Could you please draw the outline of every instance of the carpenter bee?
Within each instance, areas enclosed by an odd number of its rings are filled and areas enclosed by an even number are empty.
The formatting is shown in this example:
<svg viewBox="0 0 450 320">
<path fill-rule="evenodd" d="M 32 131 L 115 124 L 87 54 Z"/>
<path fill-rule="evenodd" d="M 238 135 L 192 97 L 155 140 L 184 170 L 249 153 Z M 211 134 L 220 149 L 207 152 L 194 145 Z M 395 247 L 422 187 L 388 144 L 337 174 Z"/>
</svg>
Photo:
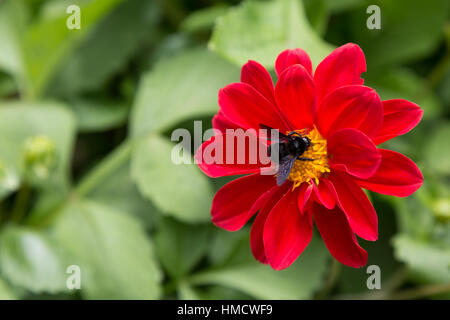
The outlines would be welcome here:
<svg viewBox="0 0 450 320">
<path fill-rule="evenodd" d="M 274 162 L 278 162 L 278 169 L 276 181 L 278 186 L 281 186 L 287 179 L 296 160 L 307 161 L 313 161 L 318 159 L 302 157 L 303 153 L 312 145 L 311 141 L 307 136 L 295 131 L 292 131 L 286 135 L 277 130 L 279 135 L 279 142 L 272 143 L 268 148 L 268 155 Z M 271 140 L 271 130 L 276 130 L 266 125 L 260 124 L 260 128 L 268 130 L 267 140 Z M 275 157 L 277 151 L 279 157 Z"/>
</svg>

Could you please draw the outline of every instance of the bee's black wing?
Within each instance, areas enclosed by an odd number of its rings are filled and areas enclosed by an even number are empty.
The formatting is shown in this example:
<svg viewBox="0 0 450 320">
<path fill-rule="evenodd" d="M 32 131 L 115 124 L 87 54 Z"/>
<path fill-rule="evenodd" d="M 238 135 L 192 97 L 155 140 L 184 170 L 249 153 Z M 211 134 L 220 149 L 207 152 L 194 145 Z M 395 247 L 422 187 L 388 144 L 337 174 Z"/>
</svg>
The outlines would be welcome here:
<svg viewBox="0 0 450 320">
<path fill-rule="evenodd" d="M 280 160 L 279 165 L 278 171 L 276 179 L 278 187 L 279 186 L 280 186 L 285 182 L 288 177 L 290 173 L 296 158 L 296 157 L 290 154 Z"/>
<path fill-rule="evenodd" d="M 275 129 L 263 124 L 260 124 L 260 128 L 262 129 L 266 129 L 267 131 L 267 140 L 271 140 L 271 136 L 272 130 L 277 130 L 278 132 L 280 142 L 281 141 L 286 141 L 288 138 L 288 136 L 280 132 L 279 130 Z"/>
</svg>

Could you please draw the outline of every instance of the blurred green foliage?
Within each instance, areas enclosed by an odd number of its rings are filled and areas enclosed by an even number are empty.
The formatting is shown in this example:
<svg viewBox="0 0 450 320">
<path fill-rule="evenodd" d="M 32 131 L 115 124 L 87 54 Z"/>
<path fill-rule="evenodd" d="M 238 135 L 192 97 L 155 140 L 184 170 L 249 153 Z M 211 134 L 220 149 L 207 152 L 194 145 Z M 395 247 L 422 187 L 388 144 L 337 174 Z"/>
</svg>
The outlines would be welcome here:
<svg viewBox="0 0 450 320">
<path fill-rule="evenodd" d="M 54 298 L 63 299 L 232 299 L 391 298 L 450 298 L 450 54 L 450 2 L 446 0 L 369 0 L 276 0 L 268 1 L 199 0 L 2 0 L 0 7 L 0 299 Z M 272 71 L 276 55 L 286 48 L 301 47 L 309 53 L 315 66 L 335 47 L 353 41 L 363 47 L 367 60 L 366 83 L 376 89 L 383 99 L 404 98 L 417 103 L 425 110 L 424 120 L 413 132 L 386 143 L 386 147 L 404 153 L 418 163 L 425 176 L 424 186 L 413 196 L 403 199 L 371 194 L 380 219 L 380 240 L 374 243 L 360 241 L 369 253 L 369 264 L 380 265 L 383 290 L 370 292 L 366 286 L 367 270 L 347 268 L 334 263 L 317 233 L 310 245 L 293 266 L 279 273 L 253 260 L 249 246 L 249 228 L 230 234 L 210 224 L 210 206 L 214 192 L 230 179 L 209 179 L 193 165 L 176 166 L 170 160 L 173 144 L 169 136 L 174 128 L 192 129 L 193 120 L 202 120 L 204 129 L 209 128 L 212 115 L 217 111 L 217 90 L 227 84 L 239 80 L 239 67 L 249 59 L 260 61 Z M 368 30 L 366 7 L 376 3 L 381 8 L 382 30 Z M 33 158 L 33 165 L 48 171 L 45 175 L 31 175 L 26 150 L 34 141 L 39 148 L 52 146 Z M 81 291 L 66 288 L 67 268 L 70 264 L 81 267 Z M 68 30 L 66 7 L 75 3 L 81 7 L 81 29 Z"/>
</svg>

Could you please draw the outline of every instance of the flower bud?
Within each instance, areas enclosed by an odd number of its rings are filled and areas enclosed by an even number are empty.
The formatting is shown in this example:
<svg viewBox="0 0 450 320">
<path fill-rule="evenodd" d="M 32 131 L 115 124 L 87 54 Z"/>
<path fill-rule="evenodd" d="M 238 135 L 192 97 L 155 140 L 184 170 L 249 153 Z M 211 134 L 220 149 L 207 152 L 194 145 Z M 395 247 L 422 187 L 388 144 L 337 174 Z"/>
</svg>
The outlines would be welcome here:
<svg viewBox="0 0 450 320">
<path fill-rule="evenodd" d="M 441 221 L 449 221 L 450 219 L 450 200 L 446 198 L 439 198 L 434 202 L 432 207 L 436 217 Z"/>
<path fill-rule="evenodd" d="M 24 159 L 24 166 L 26 174 L 31 174 L 31 178 L 36 178 L 40 180 L 44 180 L 48 178 L 51 172 L 54 168 L 56 163 L 56 150 L 55 145 L 53 141 L 47 137 L 42 135 L 41 135 L 31 137 L 25 141 L 24 146 L 23 161 Z"/>
</svg>

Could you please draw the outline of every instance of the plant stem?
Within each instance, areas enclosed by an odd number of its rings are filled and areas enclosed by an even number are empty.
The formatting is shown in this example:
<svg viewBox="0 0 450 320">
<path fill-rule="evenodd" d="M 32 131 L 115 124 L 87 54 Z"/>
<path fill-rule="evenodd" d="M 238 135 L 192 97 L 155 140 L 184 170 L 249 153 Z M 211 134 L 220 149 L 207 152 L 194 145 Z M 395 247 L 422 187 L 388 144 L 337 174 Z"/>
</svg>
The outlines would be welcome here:
<svg viewBox="0 0 450 320">
<path fill-rule="evenodd" d="M 51 214 L 46 217 L 46 219 L 33 223 L 34 227 L 44 227 L 48 225 L 63 211 L 67 204 L 73 200 L 87 195 L 94 189 L 100 185 L 104 180 L 106 178 L 116 170 L 128 160 L 130 156 L 132 148 L 132 144 L 131 140 L 125 140 L 122 144 L 115 149 L 102 161 L 91 170 L 78 184 L 73 191 L 69 194 L 68 198 L 54 209 Z"/>
<path fill-rule="evenodd" d="M 393 294 L 385 298 L 392 300 L 406 300 L 417 299 L 429 296 L 446 293 L 450 293 L 450 282 L 445 284 L 439 284 L 423 286 L 422 287 L 404 290 Z"/>
<path fill-rule="evenodd" d="M 407 278 L 407 271 L 408 271 L 406 267 L 400 267 L 387 281 L 383 281 L 381 290 L 371 290 L 367 292 L 358 293 L 354 294 L 339 294 L 331 298 L 333 299 L 338 300 L 382 300 L 386 299 L 396 290 L 401 286 L 402 286 Z"/>
<path fill-rule="evenodd" d="M 16 197 L 14 205 L 11 216 L 11 220 L 15 222 L 20 222 L 22 219 L 25 213 L 31 191 L 29 187 L 25 184 L 20 188 L 20 189 Z"/>
<path fill-rule="evenodd" d="M 78 196 L 82 196 L 86 195 L 95 188 L 103 182 L 103 180 L 116 170 L 128 160 L 130 156 L 132 148 L 131 140 L 126 140 L 109 155 L 99 164 L 92 170 L 83 178 L 75 189 L 75 194 Z"/>
<path fill-rule="evenodd" d="M 334 299 L 343 300 L 351 299 L 352 300 L 407 300 L 418 299 L 434 295 L 446 293 L 450 293 L 450 283 L 428 285 L 416 288 L 401 290 L 403 291 L 392 292 L 397 288 L 403 284 L 406 278 L 407 270 L 406 268 L 402 268 L 391 277 L 383 290 L 378 290 L 373 292 L 361 294 L 355 294 L 341 295 L 334 297 Z"/>
<path fill-rule="evenodd" d="M 388 295 L 396 290 L 402 286 L 405 282 L 407 280 L 408 270 L 406 267 L 401 267 L 384 283 L 382 284 L 383 290 L 386 295 Z"/>
<path fill-rule="evenodd" d="M 339 275 L 341 271 L 341 265 L 336 259 L 332 259 L 332 263 L 330 269 L 327 279 L 323 288 L 316 296 L 316 299 L 325 299 L 330 294 L 334 287 L 339 277 Z"/>
</svg>

